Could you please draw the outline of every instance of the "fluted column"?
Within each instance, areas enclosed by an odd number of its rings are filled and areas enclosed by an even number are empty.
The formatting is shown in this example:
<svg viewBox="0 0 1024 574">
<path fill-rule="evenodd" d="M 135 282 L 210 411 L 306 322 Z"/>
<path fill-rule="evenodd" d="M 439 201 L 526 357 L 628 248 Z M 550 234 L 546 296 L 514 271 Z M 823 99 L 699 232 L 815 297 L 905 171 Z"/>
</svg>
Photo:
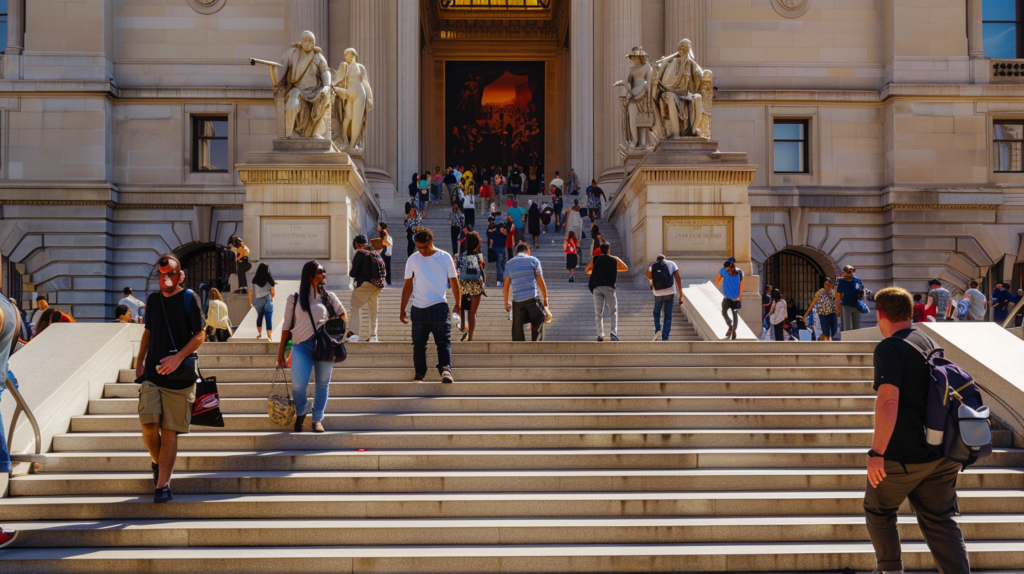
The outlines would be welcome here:
<svg viewBox="0 0 1024 574">
<path fill-rule="evenodd" d="M 577 176 L 588 181 L 594 174 L 594 131 L 593 118 L 594 94 L 592 89 L 594 78 L 593 5 L 591 0 L 572 0 L 570 33 L 571 83 L 571 151 L 570 166 L 576 170 Z"/>
<path fill-rule="evenodd" d="M 665 38 L 664 53 L 654 57 L 657 58 L 675 52 L 679 41 L 684 38 L 690 39 L 698 62 L 706 62 L 706 24 L 708 13 L 707 0 L 665 0 Z"/>
<path fill-rule="evenodd" d="M 390 101 L 391 95 L 386 88 L 386 63 L 387 55 L 386 4 L 379 0 L 353 0 L 351 30 L 352 44 L 367 72 L 373 92 L 374 109 L 368 113 L 363 159 L 365 167 L 384 168 L 387 162 L 386 114 L 394 108 Z"/>
<path fill-rule="evenodd" d="M 640 45 L 641 35 L 641 3 L 634 0 L 609 0 L 604 4 L 605 16 L 603 29 L 604 41 L 606 80 L 605 85 L 597 86 L 612 95 L 605 100 L 605 112 L 604 133 L 600 144 L 604 149 L 604 162 L 602 178 L 621 179 L 622 160 L 618 151 L 618 145 L 624 141 L 621 131 L 621 114 L 618 96 L 621 92 L 621 88 L 612 88 L 611 84 L 620 79 L 626 78 L 631 66 L 626 57 L 634 47 Z"/>
<path fill-rule="evenodd" d="M 398 81 L 400 87 L 397 94 L 398 175 L 409 174 L 420 171 L 419 136 L 419 106 L 421 79 L 419 67 L 420 59 L 420 17 L 418 0 L 399 0 L 397 20 L 398 26 Z"/>
<path fill-rule="evenodd" d="M 21 55 L 24 50 L 24 40 L 25 0 L 9 0 L 8 5 L 8 28 L 7 45 L 5 49 L 3 63 L 3 77 L 10 79 L 17 79 L 21 78 L 20 61 Z"/>
<path fill-rule="evenodd" d="M 288 42 L 300 42 L 302 32 L 306 30 L 313 32 L 318 46 L 323 50 L 324 56 L 328 58 L 328 0 L 287 0 L 287 19 L 289 35 Z"/>
</svg>

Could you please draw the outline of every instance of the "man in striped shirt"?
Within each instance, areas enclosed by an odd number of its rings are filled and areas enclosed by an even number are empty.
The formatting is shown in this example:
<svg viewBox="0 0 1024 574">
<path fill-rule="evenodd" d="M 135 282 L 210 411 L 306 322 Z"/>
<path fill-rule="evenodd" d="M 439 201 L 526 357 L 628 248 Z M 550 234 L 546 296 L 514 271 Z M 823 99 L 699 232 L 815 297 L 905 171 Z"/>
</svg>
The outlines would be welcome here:
<svg viewBox="0 0 1024 574">
<path fill-rule="evenodd" d="M 548 304 L 547 292 L 542 273 L 541 264 L 539 260 L 531 256 L 529 246 L 523 242 L 516 246 L 516 255 L 505 264 L 504 291 L 505 308 L 512 311 L 512 341 L 525 341 L 524 324 L 528 322 L 531 326 L 531 336 L 533 341 L 539 340 L 542 326 L 545 319 L 544 307 Z"/>
</svg>

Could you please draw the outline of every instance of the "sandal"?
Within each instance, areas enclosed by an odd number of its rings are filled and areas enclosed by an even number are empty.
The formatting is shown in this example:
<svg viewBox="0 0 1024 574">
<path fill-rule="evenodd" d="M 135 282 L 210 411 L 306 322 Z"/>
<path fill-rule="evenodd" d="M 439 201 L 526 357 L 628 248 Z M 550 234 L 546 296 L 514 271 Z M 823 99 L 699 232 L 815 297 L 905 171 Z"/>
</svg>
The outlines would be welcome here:
<svg viewBox="0 0 1024 574">
<path fill-rule="evenodd" d="M 325 428 L 323 426 L 321 422 L 314 422 L 313 425 L 312 429 L 314 433 L 323 433 L 325 432 Z"/>
</svg>

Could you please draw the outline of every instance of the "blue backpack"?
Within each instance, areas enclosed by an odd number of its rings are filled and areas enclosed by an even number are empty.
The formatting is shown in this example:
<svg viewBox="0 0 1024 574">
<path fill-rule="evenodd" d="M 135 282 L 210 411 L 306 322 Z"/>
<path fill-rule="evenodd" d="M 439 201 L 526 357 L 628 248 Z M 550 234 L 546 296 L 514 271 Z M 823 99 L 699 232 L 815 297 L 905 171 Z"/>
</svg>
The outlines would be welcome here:
<svg viewBox="0 0 1024 574">
<path fill-rule="evenodd" d="M 916 345 L 905 339 L 903 340 L 922 355 L 930 374 L 925 421 L 925 439 L 931 449 L 951 461 L 961 464 L 964 469 L 992 453 L 992 439 L 989 407 L 983 405 L 982 390 L 991 395 L 967 373 L 953 362 L 944 358 L 944 349 L 936 348 L 927 353 Z"/>
</svg>

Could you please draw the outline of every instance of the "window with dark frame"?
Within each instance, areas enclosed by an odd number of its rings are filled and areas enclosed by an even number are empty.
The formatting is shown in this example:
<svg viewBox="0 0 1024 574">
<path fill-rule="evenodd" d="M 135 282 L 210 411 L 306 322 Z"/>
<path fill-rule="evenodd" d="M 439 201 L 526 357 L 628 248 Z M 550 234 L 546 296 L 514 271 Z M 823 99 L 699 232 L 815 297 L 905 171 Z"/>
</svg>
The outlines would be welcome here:
<svg viewBox="0 0 1024 574">
<path fill-rule="evenodd" d="M 228 120 L 227 116 L 192 116 L 192 172 L 224 173 L 229 171 L 229 161 Z"/>
<path fill-rule="evenodd" d="M 797 173 L 809 173 L 808 136 L 809 120 L 775 119 L 773 125 L 773 143 L 774 173 L 778 174 Z"/>
<path fill-rule="evenodd" d="M 986 57 L 994 59 L 1015 59 L 1024 57 L 1024 48 L 1021 44 L 1020 26 L 1024 9 L 1024 0 L 982 0 L 982 27 L 983 47 Z"/>
<path fill-rule="evenodd" d="M 4 52 L 8 43 L 8 8 L 9 0 L 0 0 L 0 53 Z"/>
<path fill-rule="evenodd" d="M 1024 172 L 1024 158 L 1022 154 L 1024 150 L 1024 119 L 1010 121 L 998 120 L 993 123 L 993 172 L 1018 173 Z"/>
</svg>

